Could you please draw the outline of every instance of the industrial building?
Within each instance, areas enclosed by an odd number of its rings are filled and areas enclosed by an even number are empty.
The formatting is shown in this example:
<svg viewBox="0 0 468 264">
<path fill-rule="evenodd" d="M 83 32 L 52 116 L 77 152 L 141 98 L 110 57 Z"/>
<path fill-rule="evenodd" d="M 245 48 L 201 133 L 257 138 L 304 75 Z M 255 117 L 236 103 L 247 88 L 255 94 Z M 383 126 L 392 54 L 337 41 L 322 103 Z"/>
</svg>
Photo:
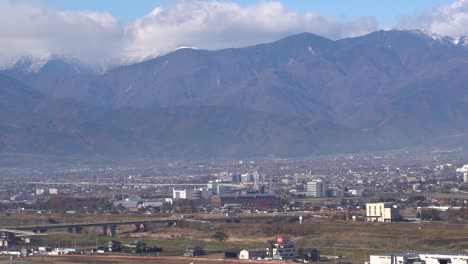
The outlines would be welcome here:
<svg viewBox="0 0 468 264">
<path fill-rule="evenodd" d="M 367 203 L 366 206 L 366 218 L 367 222 L 391 222 L 400 221 L 401 219 L 397 205 L 396 205 L 392 203 Z"/>
<path fill-rule="evenodd" d="M 229 194 L 233 192 L 233 188 L 230 186 L 222 184 L 215 182 L 210 181 L 207 185 L 207 189 L 210 191 L 214 194 L 221 195 Z"/>
<path fill-rule="evenodd" d="M 208 199 L 212 196 L 212 191 L 210 191 L 205 188 L 198 188 L 194 189 L 187 189 L 179 190 L 173 189 L 173 199 L 178 199 L 197 200 Z"/>
<path fill-rule="evenodd" d="M 466 264 L 468 261 L 468 253 L 461 252 L 461 253 L 432 252 L 431 252 L 416 252 L 412 253 L 393 253 L 374 255 L 370 255 L 370 264 L 450 264 Z"/>
</svg>

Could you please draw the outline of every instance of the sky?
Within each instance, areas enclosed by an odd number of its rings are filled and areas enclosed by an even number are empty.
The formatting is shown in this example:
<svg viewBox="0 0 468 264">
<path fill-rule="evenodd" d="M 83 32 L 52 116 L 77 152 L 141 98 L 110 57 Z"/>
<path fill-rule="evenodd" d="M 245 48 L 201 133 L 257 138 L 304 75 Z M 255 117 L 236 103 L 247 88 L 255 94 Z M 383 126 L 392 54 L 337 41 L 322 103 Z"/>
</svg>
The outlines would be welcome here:
<svg viewBox="0 0 468 264">
<path fill-rule="evenodd" d="M 282 0 L 260 1 L 236 0 L 49 0 L 0 0 L 0 65 L 8 63 L 25 54 L 43 58 L 54 55 L 76 58 L 84 63 L 92 65 L 105 65 L 162 54 L 183 46 L 211 49 L 239 47 L 274 41 L 289 35 L 305 32 L 310 32 L 332 39 L 360 36 L 377 30 L 394 28 L 409 29 L 423 29 L 427 31 L 454 37 L 468 34 L 468 0 Z"/>
<path fill-rule="evenodd" d="M 445 4 L 451 4 L 454 0 L 287 0 L 281 2 L 290 10 L 295 12 L 302 13 L 309 11 L 313 11 L 334 17 L 339 20 L 362 16 L 374 16 L 383 24 L 390 24 L 396 21 L 400 17 L 416 15 L 426 10 Z M 105 12 L 109 12 L 121 21 L 125 23 L 131 22 L 147 14 L 151 10 L 157 6 L 167 7 L 177 1 L 173 0 L 140 0 L 136 1 L 126 0 L 81 0 L 77 1 L 55 0 L 41 0 L 44 5 L 54 8 L 66 10 L 92 10 Z M 265 1 L 245 0 L 232 1 L 243 7 Z"/>
</svg>

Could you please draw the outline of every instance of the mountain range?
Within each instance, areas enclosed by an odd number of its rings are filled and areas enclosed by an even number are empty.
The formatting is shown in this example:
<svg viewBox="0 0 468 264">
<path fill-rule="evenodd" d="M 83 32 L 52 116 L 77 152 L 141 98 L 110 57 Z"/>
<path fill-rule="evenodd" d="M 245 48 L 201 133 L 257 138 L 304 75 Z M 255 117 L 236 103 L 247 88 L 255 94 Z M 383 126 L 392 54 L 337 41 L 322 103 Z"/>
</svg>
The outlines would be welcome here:
<svg viewBox="0 0 468 264">
<path fill-rule="evenodd" d="M 271 43 L 241 48 L 212 51 L 186 48 L 140 62 L 112 68 L 104 72 L 97 72 L 75 60 L 68 60 L 58 57 L 43 60 L 25 57 L 0 70 L 0 133 L 0 152 L 5 153 L 28 153 L 70 155 L 94 155 L 128 157 L 175 157 L 179 158 L 275 155 L 300 155 L 377 150 L 440 143 L 440 139 L 464 134 L 468 126 L 468 40 L 464 37 L 455 39 L 417 30 L 392 30 L 374 32 L 364 36 L 333 41 L 310 33 L 297 34 Z M 465 144 L 457 141 L 450 140 L 451 144 Z"/>
</svg>

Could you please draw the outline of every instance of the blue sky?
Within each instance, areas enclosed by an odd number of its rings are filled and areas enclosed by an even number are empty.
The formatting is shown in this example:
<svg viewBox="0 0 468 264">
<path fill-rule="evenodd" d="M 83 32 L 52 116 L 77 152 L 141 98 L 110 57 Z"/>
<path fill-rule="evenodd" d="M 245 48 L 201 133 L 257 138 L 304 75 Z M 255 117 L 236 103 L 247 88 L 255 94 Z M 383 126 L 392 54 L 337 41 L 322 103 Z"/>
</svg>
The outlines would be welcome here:
<svg viewBox="0 0 468 264">
<path fill-rule="evenodd" d="M 330 16 L 340 20 L 348 20 L 355 17 L 366 16 L 373 16 L 384 26 L 391 24 L 398 20 L 399 18 L 407 16 L 414 16 L 441 5 L 454 2 L 454 0 L 284 0 L 279 2 L 283 3 L 289 10 L 301 13 L 311 11 Z M 144 16 L 157 6 L 167 6 L 175 3 L 178 0 L 74 0 L 41 0 L 43 4 L 51 8 L 66 10 L 82 10 L 106 12 L 110 13 L 124 23 L 129 23 Z M 261 1 L 247 0 L 236 0 L 235 2 L 242 6 L 248 6 Z"/>
</svg>

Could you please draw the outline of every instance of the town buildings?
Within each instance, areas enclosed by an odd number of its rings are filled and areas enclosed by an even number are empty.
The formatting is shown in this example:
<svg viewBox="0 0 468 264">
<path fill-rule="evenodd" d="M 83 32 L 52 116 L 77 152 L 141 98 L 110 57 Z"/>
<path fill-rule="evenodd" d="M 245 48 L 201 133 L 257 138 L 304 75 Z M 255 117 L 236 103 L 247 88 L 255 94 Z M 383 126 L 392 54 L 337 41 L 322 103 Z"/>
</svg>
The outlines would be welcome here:
<svg viewBox="0 0 468 264">
<path fill-rule="evenodd" d="M 273 195 L 267 194 L 245 194 L 241 195 L 215 195 L 211 197 L 211 205 L 219 207 L 228 207 L 228 206 L 246 209 L 276 209 L 281 207 L 281 202 L 279 198 Z"/>
<path fill-rule="evenodd" d="M 375 255 L 370 255 L 370 264 L 411 264 L 415 263 L 422 264 L 449 264 L 447 263 L 456 264 L 466 264 L 468 261 L 468 254 L 463 252 L 459 253 L 432 252 L 415 252 L 413 253 L 391 253 Z"/>
</svg>

